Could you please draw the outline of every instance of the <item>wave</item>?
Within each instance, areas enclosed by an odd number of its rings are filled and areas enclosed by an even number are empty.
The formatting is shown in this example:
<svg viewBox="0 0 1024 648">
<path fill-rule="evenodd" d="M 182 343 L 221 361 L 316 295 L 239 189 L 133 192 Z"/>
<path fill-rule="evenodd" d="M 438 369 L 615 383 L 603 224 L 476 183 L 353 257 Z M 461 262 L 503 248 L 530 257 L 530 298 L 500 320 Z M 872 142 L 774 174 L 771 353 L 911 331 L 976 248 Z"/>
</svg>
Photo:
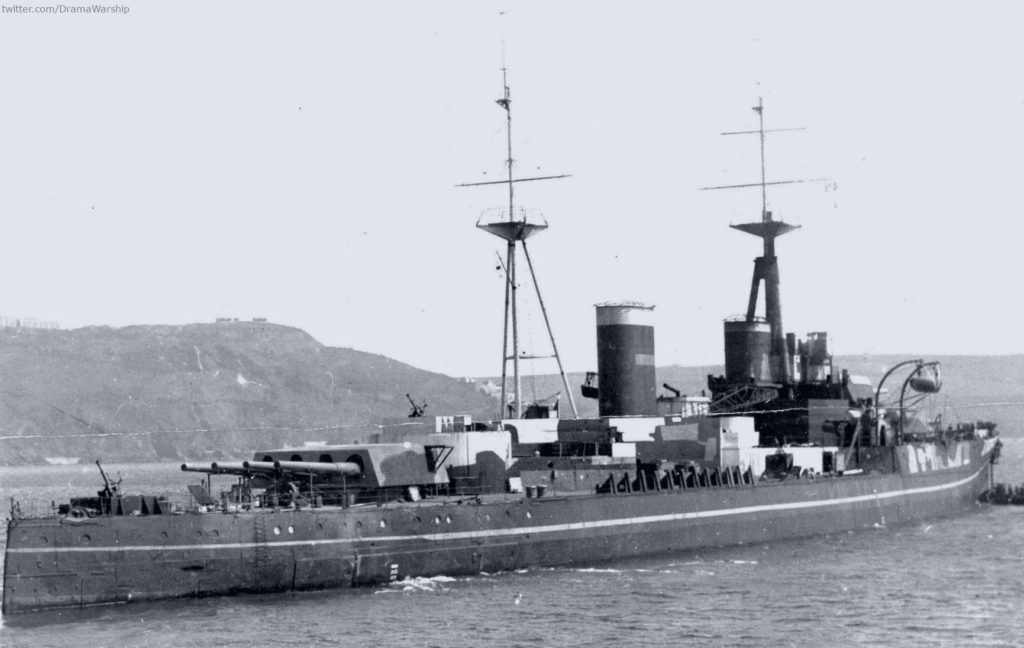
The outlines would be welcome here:
<svg viewBox="0 0 1024 648">
<path fill-rule="evenodd" d="M 448 591 L 444 584 L 458 581 L 455 578 L 443 575 L 431 577 L 411 577 L 389 583 L 387 588 L 375 591 L 375 594 L 402 592 L 412 592 L 421 591 L 425 592 Z"/>
</svg>

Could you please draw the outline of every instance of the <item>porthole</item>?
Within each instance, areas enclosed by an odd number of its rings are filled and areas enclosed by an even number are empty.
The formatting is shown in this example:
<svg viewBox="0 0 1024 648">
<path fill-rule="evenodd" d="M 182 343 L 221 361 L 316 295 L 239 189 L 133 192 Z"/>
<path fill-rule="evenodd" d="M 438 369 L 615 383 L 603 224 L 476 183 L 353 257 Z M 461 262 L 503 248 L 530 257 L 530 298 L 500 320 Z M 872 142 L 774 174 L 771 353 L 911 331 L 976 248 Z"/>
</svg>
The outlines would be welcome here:
<svg viewBox="0 0 1024 648">
<path fill-rule="evenodd" d="M 361 521 L 357 521 L 356 524 L 356 528 L 360 528 L 362 527 L 362 523 Z"/>
<path fill-rule="evenodd" d="M 380 528 L 386 528 L 387 524 L 385 520 L 381 519 L 379 523 Z"/>
<path fill-rule="evenodd" d="M 324 527 L 323 523 L 318 523 L 317 525 L 318 529 L 322 531 L 324 528 Z"/>
<path fill-rule="evenodd" d="M 165 540 L 168 538 L 168 534 L 166 531 L 162 531 L 164 532 L 161 532 L 161 538 Z"/>
<path fill-rule="evenodd" d="M 452 519 L 450 515 L 446 515 L 445 520 L 447 524 L 451 524 L 452 523 Z"/>
<path fill-rule="evenodd" d="M 486 521 L 491 521 L 491 515 L 488 513 L 484 515 Z"/>
<path fill-rule="evenodd" d="M 82 542 L 87 543 L 91 542 L 91 536 L 88 534 L 83 534 L 81 537 Z"/>
<path fill-rule="evenodd" d="M 275 535 L 280 535 L 281 531 L 281 529 L 279 526 L 275 526 L 273 529 L 274 536 Z"/>
<path fill-rule="evenodd" d="M 435 525 L 439 525 L 441 522 L 441 518 L 438 516 L 434 518 L 434 523 Z"/>
<path fill-rule="evenodd" d="M 220 536 L 220 532 L 216 529 L 211 531 L 211 535 L 214 537 L 218 537 Z"/>
<path fill-rule="evenodd" d="M 527 511 L 526 514 L 527 519 L 533 518 L 531 512 Z"/>
</svg>

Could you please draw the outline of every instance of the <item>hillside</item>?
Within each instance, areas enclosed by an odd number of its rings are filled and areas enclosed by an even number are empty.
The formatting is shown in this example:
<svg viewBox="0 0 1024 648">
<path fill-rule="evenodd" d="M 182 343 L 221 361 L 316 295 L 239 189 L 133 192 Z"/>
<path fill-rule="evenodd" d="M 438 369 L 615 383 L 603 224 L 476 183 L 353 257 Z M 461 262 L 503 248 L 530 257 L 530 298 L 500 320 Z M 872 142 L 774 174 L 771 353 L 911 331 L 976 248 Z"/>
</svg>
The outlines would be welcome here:
<svg viewBox="0 0 1024 648">
<path fill-rule="evenodd" d="M 428 403 L 427 414 L 465 413 L 479 417 L 495 413 L 497 402 L 463 381 L 420 370 L 382 356 L 344 348 L 325 347 L 301 330 L 263 322 L 234 322 L 177 326 L 94 327 L 71 330 L 0 329 L 0 465 L 41 463 L 52 456 L 80 457 L 82 461 L 142 461 L 246 458 L 257 447 L 360 438 L 386 417 L 405 417 L 410 409 L 405 394 Z"/>
<path fill-rule="evenodd" d="M 932 416 L 942 412 L 945 421 L 954 422 L 958 421 L 991 420 L 998 423 L 1001 433 L 1009 435 L 1024 434 L 1024 356 L 925 356 L 924 360 L 941 362 L 943 389 L 933 400 Z M 661 385 L 666 382 L 686 394 L 698 394 L 705 385 L 708 374 L 721 375 L 723 366 L 686 367 L 674 365 L 656 368 L 659 393 L 666 393 Z M 833 365 L 838 369 L 846 368 L 852 375 L 868 376 L 875 386 L 887 369 L 896 363 L 916 356 L 865 355 L 861 356 L 835 356 Z M 564 390 L 557 375 L 523 378 L 524 394 L 527 399 L 543 398 Z M 569 374 L 569 382 L 582 417 L 597 416 L 597 400 L 581 399 L 579 387 L 584 379 L 584 373 Z M 895 393 L 900 388 L 901 380 L 908 374 L 897 372 L 887 383 L 888 392 Z M 562 395 L 562 415 L 569 415 L 568 403 Z"/>
<path fill-rule="evenodd" d="M 461 413 L 484 419 L 493 416 L 498 403 L 464 381 L 417 369 L 379 355 L 322 345 L 301 330 L 261 321 L 175 326 L 92 327 L 68 331 L 0 328 L 0 465 L 43 463 L 45 457 L 79 457 L 83 462 L 212 460 L 245 458 L 256 448 L 315 441 L 338 442 L 366 438 L 382 419 L 407 415 L 406 392 L 428 403 L 427 415 Z M 986 419 L 997 421 L 1003 434 L 1014 435 L 1024 430 L 1024 356 L 940 356 L 927 359 L 942 361 L 944 386 L 932 414 L 943 412 L 946 421 Z M 721 367 L 658 367 L 658 383 L 668 383 L 688 394 L 699 393 L 709 373 L 721 374 Z M 837 356 L 835 364 L 877 382 L 887 367 L 906 358 L 893 356 Z M 524 377 L 524 394 L 527 399 L 542 398 L 563 390 L 557 376 Z M 584 374 L 571 374 L 570 383 L 582 416 L 597 416 L 596 402 L 578 396 Z M 570 413 L 563 395 L 563 415 Z"/>
</svg>

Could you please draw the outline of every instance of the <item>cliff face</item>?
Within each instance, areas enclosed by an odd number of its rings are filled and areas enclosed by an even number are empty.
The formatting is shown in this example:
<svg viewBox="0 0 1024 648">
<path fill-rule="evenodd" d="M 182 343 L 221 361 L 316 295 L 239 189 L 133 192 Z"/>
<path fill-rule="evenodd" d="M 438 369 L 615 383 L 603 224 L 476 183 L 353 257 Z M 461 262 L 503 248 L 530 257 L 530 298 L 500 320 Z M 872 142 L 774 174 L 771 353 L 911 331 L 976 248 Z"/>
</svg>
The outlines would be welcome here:
<svg viewBox="0 0 1024 648">
<path fill-rule="evenodd" d="M 65 456 L 108 461 L 143 461 L 247 458 L 255 449 L 314 441 L 339 442 L 358 438 L 373 431 L 383 417 L 405 417 L 410 409 L 405 394 L 428 403 L 427 415 L 463 413 L 477 417 L 492 416 L 497 410 L 497 401 L 475 390 L 471 384 L 442 375 L 423 371 L 382 356 L 341 348 L 325 347 L 301 330 L 259 321 L 175 326 L 92 327 L 67 331 L 18 329 L 0 329 L 0 464 L 43 463 L 44 457 Z"/>
</svg>

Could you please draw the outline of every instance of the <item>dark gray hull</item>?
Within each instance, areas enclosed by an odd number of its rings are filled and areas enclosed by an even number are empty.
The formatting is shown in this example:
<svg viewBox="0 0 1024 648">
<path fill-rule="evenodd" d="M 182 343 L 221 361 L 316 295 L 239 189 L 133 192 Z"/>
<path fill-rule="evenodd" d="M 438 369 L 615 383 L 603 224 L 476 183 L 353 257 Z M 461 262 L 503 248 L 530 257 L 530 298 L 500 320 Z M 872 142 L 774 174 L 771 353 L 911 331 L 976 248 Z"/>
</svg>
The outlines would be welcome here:
<svg viewBox="0 0 1024 648">
<path fill-rule="evenodd" d="M 10 521 L 4 575 L 3 612 L 8 615 L 32 611 L 172 598 L 374 585 L 419 576 L 471 574 L 549 565 L 595 564 L 618 559 L 823 534 L 952 514 L 971 508 L 990 481 L 989 443 L 964 442 L 961 465 L 889 473 L 645 493 L 559 496 L 525 500 L 521 495 L 496 496 L 472 503 L 428 502 L 342 508 L 86 518 L 74 521 L 63 517 Z"/>
</svg>

